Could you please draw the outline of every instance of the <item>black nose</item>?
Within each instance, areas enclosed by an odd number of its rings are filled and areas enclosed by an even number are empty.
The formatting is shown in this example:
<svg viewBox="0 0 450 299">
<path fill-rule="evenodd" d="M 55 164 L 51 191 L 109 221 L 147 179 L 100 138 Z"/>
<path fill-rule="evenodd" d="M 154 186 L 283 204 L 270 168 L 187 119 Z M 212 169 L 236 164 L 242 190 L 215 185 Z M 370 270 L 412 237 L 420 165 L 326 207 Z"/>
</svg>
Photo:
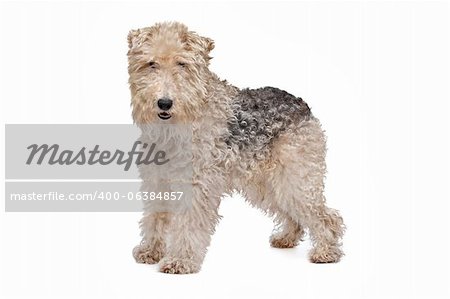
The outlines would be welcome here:
<svg viewBox="0 0 450 299">
<path fill-rule="evenodd" d="M 170 109 L 172 107 L 173 101 L 171 99 L 165 98 L 160 98 L 157 103 L 159 108 L 162 110 L 166 111 Z"/>
</svg>

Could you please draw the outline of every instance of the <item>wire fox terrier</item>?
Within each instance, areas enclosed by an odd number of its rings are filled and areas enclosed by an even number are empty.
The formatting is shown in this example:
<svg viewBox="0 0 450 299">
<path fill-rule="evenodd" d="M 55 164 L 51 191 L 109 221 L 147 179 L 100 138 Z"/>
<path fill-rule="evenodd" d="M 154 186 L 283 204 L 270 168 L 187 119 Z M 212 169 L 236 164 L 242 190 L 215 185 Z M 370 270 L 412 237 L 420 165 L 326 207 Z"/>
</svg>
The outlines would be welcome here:
<svg viewBox="0 0 450 299">
<path fill-rule="evenodd" d="M 158 264 L 161 272 L 182 274 L 199 272 L 212 236 L 219 219 L 218 208 L 223 195 L 239 189 L 250 204 L 261 209 L 275 220 L 277 229 L 270 238 L 270 245 L 277 248 L 293 248 L 304 236 L 306 229 L 309 233 L 313 246 L 309 254 L 310 261 L 316 263 L 338 262 L 343 255 L 341 239 L 345 228 L 339 211 L 326 207 L 324 193 L 326 139 L 320 123 L 303 100 L 277 88 L 240 89 L 223 80 L 209 70 L 210 52 L 214 47 L 213 40 L 199 35 L 180 23 L 169 22 L 130 31 L 128 38 L 129 81 L 132 98 L 132 113 L 135 122 L 143 124 L 190 124 L 192 128 L 192 156 L 193 174 L 191 182 L 193 195 L 190 208 L 181 213 L 146 209 L 140 223 L 143 237 L 141 244 L 134 248 L 133 255 L 138 263 Z"/>
</svg>

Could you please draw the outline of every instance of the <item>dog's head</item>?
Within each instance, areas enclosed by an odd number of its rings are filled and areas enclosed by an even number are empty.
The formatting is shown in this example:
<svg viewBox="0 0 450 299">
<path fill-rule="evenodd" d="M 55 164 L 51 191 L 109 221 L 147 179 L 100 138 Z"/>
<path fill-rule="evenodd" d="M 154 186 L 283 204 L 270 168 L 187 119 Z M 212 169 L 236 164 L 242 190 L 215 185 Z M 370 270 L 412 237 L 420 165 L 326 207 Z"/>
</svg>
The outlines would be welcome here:
<svg viewBox="0 0 450 299">
<path fill-rule="evenodd" d="M 129 49 L 128 54 L 128 63 L 129 81 L 132 98 L 133 118 L 136 123 L 167 123 L 188 122 L 200 114 L 202 105 L 206 102 L 207 86 L 210 75 L 208 68 L 210 58 L 209 53 L 214 47 L 213 41 L 188 30 L 186 26 L 179 23 L 171 22 L 169 23 L 159 23 L 154 26 L 130 31 L 128 38 Z"/>
</svg>

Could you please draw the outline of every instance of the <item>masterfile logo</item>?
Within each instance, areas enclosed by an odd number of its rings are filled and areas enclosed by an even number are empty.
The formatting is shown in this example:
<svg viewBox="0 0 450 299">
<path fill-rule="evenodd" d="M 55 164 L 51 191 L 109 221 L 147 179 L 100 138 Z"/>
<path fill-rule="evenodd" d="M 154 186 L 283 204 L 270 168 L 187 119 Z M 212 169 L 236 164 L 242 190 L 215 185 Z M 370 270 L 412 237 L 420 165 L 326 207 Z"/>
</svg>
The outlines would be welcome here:
<svg viewBox="0 0 450 299">
<path fill-rule="evenodd" d="M 84 146 L 77 152 L 70 150 L 61 150 L 58 144 L 49 145 L 47 144 L 38 145 L 34 143 L 26 148 L 30 150 L 30 154 L 26 162 L 27 166 L 33 163 L 40 165 L 45 162 L 51 165 L 57 164 L 62 165 L 73 165 L 71 164 L 83 165 L 87 164 L 92 165 L 96 164 L 107 165 L 112 163 L 116 163 L 119 165 L 124 165 L 124 170 L 127 171 L 129 170 L 134 161 L 134 157 L 136 157 L 135 164 L 138 165 L 149 165 L 154 162 L 157 165 L 162 165 L 168 163 L 170 159 L 166 159 L 166 153 L 161 150 L 155 152 L 156 143 L 152 143 L 149 147 L 149 144 L 136 141 L 133 145 L 131 151 L 127 152 L 120 150 L 116 150 L 112 152 L 108 150 L 100 151 L 100 145 L 96 144 L 92 150 L 88 150 Z M 137 149 L 141 147 L 141 151 Z"/>
</svg>

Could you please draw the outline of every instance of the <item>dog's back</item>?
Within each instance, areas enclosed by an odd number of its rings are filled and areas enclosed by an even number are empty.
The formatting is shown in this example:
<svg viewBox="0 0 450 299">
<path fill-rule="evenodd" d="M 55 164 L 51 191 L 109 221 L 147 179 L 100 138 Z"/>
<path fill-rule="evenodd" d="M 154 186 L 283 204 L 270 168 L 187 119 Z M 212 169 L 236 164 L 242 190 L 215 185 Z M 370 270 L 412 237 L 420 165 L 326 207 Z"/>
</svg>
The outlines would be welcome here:
<svg viewBox="0 0 450 299">
<path fill-rule="evenodd" d="M 303 121 L 310 119 L 312 115 L 309 107 L 302 99 L 294 96 L 283 90 L 272 87 L 265 87 L 256 89 L 245 89 L 241 90 L 233 102 L 233 117 L 228 121 L 229 135 L 226 141 L 228 146 L 237 146 L 239 150 L 261 150 L 270 145 L 272 141 L 276 138 L 290 126 L 298 124 Z"/>
</svg>

